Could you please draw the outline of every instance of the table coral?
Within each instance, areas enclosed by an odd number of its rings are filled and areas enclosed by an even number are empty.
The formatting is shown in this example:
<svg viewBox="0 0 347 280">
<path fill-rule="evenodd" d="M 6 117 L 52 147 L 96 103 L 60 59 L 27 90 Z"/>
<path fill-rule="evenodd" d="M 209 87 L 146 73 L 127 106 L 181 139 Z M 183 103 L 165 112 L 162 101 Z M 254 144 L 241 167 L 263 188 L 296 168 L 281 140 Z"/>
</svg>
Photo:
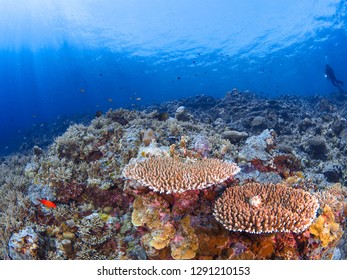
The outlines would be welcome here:
<svg viewBox="0 0 347 280">
<path fill-rule="evenodd" d="M 249 183 L 242 186 L 229 187 L 215 203 L 214 214 L 215 218 L 227 229 L 233 231 L 243 231 L 257 234 L 275 232 L 294 232 L 299 233 L 306 229 L 312 222 L 315 217 L 319 205 L 317 199 L 306 191 L 291 188 L 281 184 L 267 184 Z"/>
<path fill-rule="evenodd" d="M 230 178 L 240 170 L 235 164 L 215 159 L 204 159 L 200 160 L 165 157 L 153 157 L 142 160 L 133 159 L 123 170 L 123 174 L 124 178 L 137 181 L 141 184 L 161 193 L 181 193 L 190 190 L 194 190 L 206 188 L 215 184 L 221 183 Z"/>
</svg>

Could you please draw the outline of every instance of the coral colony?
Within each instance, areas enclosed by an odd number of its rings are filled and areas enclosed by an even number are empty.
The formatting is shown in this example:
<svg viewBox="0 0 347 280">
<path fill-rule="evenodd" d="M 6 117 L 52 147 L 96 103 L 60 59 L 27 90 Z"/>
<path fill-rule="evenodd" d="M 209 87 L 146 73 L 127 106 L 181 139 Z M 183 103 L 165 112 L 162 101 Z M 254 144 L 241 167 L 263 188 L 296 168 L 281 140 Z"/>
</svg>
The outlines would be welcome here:
<svg viewBox="0 0 347 280">
<path fill-rule="evenodd" d="M 296 97 L 267 100 L 248 92 L 240 93 L 235 89 L 220 100 L 199 96 L 195 98 L 148 107 L 141 111 L 113 110 L 98 115 L 89 125 L 73 124 L 47 148 L 36 146 L 29 155 L 13 155 L 3 159 L 0 168 L 0 247 L 1 259 L 202 259 L 345 259 L 347 250 L 345 234 L 347 209 L 346 166 L 347 132 L 346 109 L 338 100 L 333 106 L 323 98 L 307 101 Z M 208 110 L 199 104 L 208 104 Z"/>
</svg>

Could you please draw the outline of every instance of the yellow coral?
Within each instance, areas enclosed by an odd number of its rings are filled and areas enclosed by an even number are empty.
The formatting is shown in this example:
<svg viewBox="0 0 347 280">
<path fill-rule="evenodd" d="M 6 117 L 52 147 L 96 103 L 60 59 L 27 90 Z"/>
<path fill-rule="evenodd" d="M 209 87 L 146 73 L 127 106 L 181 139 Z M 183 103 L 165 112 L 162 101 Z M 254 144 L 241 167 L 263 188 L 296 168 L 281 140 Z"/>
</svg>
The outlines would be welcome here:
<svg viewBox="0 0 347 280">
<path fill-rule="evenodd" d="M 134 226 L 140 226 L 147 225 L 151 229 L 155 229 L 159 228 L 163 226 L 161 219 L 162 212 L 169 212 L 169 209 L 162 209 L 158 207 L 151 206 L 152 201 L 150 200 L 157 201 L 156 204 L 164 205 L 164 200 L 159 196 L 153 193 L 153 194 L 146 196 L 141 197 L 137 197 L 134 201 L 133 206 L 134 209 L 132 213 L 132 222 Z"/>
<path fill-rule="evenodd" d="M 334 242 L 334 243 L 339 240 L 342 236 L 343 232 L 339 224 L 335 222 L 335 218 L 331 208 L 330 207 L 326 205 L 323 210 L 323 212 L 315 221 L 310 227 L 309 229 L 310 233 L 319 239 L 323 247 L 325 247 Z"/>
<path fill-rule="evenodd" d="M 149 245 L 153 247 L 158 250 L 161 249 L 165 248 L 170 242 L 171 240 L 174 236 L 176 231 L 174 227 L 169 223 L 166 223 L 162 228 L 155 230 L 151 232 L 152 239 L 150 240 Z"/>
<path fill-rule="evenodd" d="M 134 226 L 142 226 L 144 223 L 143 211 L 141 211 L 144 206 L 143 207 L 143 202 L 141 198 L 142 197 L 138 197 L 134 200 L 133 207 L 134 209 L 132 213 L 132 222 Z"/>
<path fill-rule="evenodd" d="M 171 246 L 171 254 L 172 258 L 178 260 L 189 259 L 193 259 L 196 255 L 198 248 L 198 239 L 193 228 L 190 225 L 190 218 L 191 217 L 187 216 L 182 219 L 179 228 L 179 230 L 170 244 Z"/>
<path fill-rule="evenodd" d="M 102 221 L 107 222 L 108 220 L 111 216 L 111 215 L 104 213 L 98 213 L 99 217 Z"/>
<path fill-rule="evenodd" d="M 165 202 L 162 197 L 161 197 L 155 193 L 151 193 L 144 196 L 137 197 L 133 203 L 132 222 L 134 226 L 142 226 L 146 225 L 150 231 L 143 236 L 142 241 L 146 248 L 148 255 L 152 256 L 156 256 L 157 253 L 153 249 L 159 250 L 167 247 L 174 236 L 176 231 L 173 225 L 169 223 L 166 223 L 160 218 L 164 215 L 170 213 L 166 206 Z M 163 206 L 162 208 L 158 206 Z"/>
</svg>

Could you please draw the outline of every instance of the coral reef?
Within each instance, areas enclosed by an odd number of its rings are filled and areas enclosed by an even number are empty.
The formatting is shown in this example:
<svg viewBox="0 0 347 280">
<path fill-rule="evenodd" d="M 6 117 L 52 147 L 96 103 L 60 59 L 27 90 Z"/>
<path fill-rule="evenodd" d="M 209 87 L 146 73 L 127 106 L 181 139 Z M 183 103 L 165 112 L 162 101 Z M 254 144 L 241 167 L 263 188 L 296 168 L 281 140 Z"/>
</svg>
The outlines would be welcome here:
<svg viewBox="0 0 347 280">
<path fill-rule="evenodd" d="M 144 107 L 139 111 L 120 109 L 98 114 L 90 123 L 85 122 L 64 121 L 64 127 L 71 125 L 64 133 L 53 139 L 51 135 L 44 135 L 40 142 L 35 133 L 35 139 L 28 139 L 28 143 L 38 143 L 25 155 L 13 155 L 0 159 L 0 259 L 270 259 L 347 259 L 346 223 L 347 209 L 347 127 L 345 103 L 333 98 L 313 97 L 309 99 L 288 96 L 271 99 L 235 89 L 220 99 L 201 96 Z M 37 200 L 46 198 L 57 205 L 56 209 L 47 208 Z M 49 139 L 53 141 L 48 147 L 40 145 Z"/>
</svg>

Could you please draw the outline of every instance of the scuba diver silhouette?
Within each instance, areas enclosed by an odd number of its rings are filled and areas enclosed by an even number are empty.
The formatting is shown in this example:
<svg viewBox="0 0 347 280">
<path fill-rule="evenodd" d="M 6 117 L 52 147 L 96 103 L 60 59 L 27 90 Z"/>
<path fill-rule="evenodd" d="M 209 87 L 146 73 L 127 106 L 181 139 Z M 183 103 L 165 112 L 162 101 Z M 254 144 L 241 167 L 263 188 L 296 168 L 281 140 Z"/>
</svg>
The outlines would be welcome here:
<svg viewBox="0 0 347 280">
<path fill-rule="evenodd" d="M 337 79 L 335 76 L 333 69 L 327 64 L 326 63 L 325 75 L 327 79 L 331 81 L 334 86 L 337 87 L 343 94 L 344 90 L 340 87 L 343 86 L 343 81 Z"/>
</svg>

